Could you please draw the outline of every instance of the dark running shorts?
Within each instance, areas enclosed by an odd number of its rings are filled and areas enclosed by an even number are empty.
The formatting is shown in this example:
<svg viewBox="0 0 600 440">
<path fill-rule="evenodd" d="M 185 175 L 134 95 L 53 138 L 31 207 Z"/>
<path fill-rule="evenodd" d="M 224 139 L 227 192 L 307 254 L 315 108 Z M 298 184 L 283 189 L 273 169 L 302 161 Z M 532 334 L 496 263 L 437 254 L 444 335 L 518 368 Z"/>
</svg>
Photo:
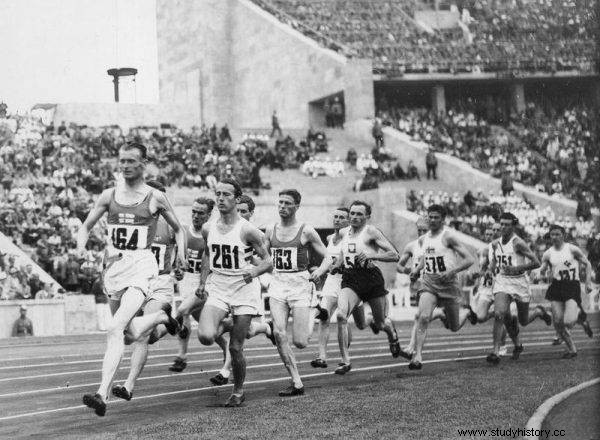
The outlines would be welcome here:
<svg viewBox="0 0 600 440">
<path fill-rule="evenodd" d="M 388 292 L 385 288 L 384 278 L 380 269 L 376 267 L 370 268 L 357 268 L 345 270 L 342 276 L 341 288 L 349 288 L 353 290 L 362 301 L 367 301 L 371 299 L 387 295 Z"/>
<path fill-rule="evenodd" d="M 579 281 L 567 280 L 553 280 L 548 289 L 545 296 L 546 300 L 565 302 L 571 299 L 575 300 L 579 306 L 581 303 L 581 286 Z"/>
</svg>

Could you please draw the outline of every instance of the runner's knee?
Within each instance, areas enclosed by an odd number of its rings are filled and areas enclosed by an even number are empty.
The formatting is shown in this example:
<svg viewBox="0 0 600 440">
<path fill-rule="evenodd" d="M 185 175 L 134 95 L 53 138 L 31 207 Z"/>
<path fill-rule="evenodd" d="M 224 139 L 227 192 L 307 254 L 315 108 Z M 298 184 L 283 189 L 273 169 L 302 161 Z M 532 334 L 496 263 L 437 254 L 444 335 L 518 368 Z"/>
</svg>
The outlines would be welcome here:
<svg viewBox="0 0 600 440">
<path fill-rule="evenodd" d="M 293 338 L 293 342 L 294 346 L 300 349 L 306 348 L 308 344 L 308 338 L 303 338 L 294 336 Z"/>
</svg>

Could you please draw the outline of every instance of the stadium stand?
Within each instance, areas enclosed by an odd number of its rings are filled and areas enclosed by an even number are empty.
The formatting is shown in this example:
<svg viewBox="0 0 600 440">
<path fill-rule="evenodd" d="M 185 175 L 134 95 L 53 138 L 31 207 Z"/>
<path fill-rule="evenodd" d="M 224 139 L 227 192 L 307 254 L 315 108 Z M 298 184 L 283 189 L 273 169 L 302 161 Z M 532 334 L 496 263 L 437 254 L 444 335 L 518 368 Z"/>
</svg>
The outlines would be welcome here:
<svg viewBox="0 0 600 440">
<path fill-rule="evenodd" d="M 254 2 L 286 23 L 327 47 L 350 56 L 373 58 L 374 72 L 389 74 L 449 72 L 543 71 L 550 72 L 573 70 L 586 71 L 593 70 L 596 51 L 594 36 L 597 10 L 596 2 L 547 0 L 526 2 L 495 2 L 480 0 L 457 2 L 457 6 L 462 12 L 460 21 L 454 28 L 441 30 L 425 29 L 414 20 L 414 10 L 429 7 L 423 2 L 352 0 L 254 0 Z"/>
</svg>

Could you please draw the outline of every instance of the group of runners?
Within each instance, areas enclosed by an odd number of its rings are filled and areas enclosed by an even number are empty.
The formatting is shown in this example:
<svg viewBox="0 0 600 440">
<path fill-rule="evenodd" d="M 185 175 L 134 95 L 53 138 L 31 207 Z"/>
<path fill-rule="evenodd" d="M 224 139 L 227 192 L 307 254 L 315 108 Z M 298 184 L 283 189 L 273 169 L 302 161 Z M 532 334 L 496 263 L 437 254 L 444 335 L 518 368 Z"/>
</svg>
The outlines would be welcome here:
<svg viewBox="0 0 600 440">
<path fill-rule="evenodd" d="M 502 342 L 506 332 L 515 345 L 511 356 L 516 360 L 523 349 L 518 329 L 541 317 L 550 326 L 552 318 L 542 305 L 529 310 L 530 295 L 526 272 L 541 267 L 538 258 L 514 232 L 518 221 L 511 213 L 504 213 L 488 233 L 491 242 L 480 256 L 480 280 L 471 304 L 464 306 L 457 275 L 475 264 L 475 259 L 453 230 L 444 226 L 445 214 L 442 206 L 430 205 L 427 216 L 417 221 L 418 239 L 408 244 L 401 255 L 379 229 L 370 224 L 371 206 L 363 201 L 354 201 L 348 208 L 340 207 L 333 212 L 333 231 L 325 245 L 313 227 L 296 219 L 302 196 L 296 189 L 281 190 L 278 201 L 279 220 L 266 228 L 264 233 L 250 222 L 255 206 L 234 179 L 222 179 L 215 188 L 215 199 L 197 198 L 192 205 L 192 224 L 184 228 L 179 222 L 161 184 L 144 180 L 146 147 L 133 141 L 122 146 L 118 155 L 123 181 L 104 191 L 77 234 L 78 251 L 84 253 L 90 229 L 107 213 L 107 245 L 103 282 L 113 315 L 107 330 L 107 345 L 102 367 L 102 380 L 96 393 L 83 395 L 83 402 L 100 416 L 105 414 L 109 394 L 130 401 L 147 358 L 149 346 L 168 333 L 177 336 L 180 350 L 170 369 L 178 373 L 186 368 L 191 315 L 198 321 L 198 340 L 204 345 L 218 344 L 223 351 L 224 365 L 210 381 L 217 386 L 227 384 L 232 376 L 233 389 L 224 406 L 240 406 L 244 401 L 246 365 L 243 350 L 245 340 L 261 333 L 271 340 L 291 378 L 289 386 L 278 393 L 281 397 L 305 394 L 292 347 L 306 348 L 316 320 L 319 324 L 319 354 L 310 364 L 315 368 L 326 368 L 330 318 L 335 314 L 341 360 L 334 373 L 342 375 L 351 370 L 349 316 L 360 330 L 369 326 L 375 334 L 385 332 L 392 356 L 410 359 L 409 369 L 422 369 L 422 353 L 430 321 L 439 318 L 450 331 L 457 332 L 468 319 L 473 324 L 494 318 L 493 350 L 486 359 L 496 365 L 500 360 Z M 542 270 L 551 269 L 553 280 L 548 291 L 557 334 L 567 347 L 566 358 L 577 355 L 569 330 L 577 321 L 592 335 L 581 305 L 579 264 L 586 266 L 586 288 L 590 287 L 591 266 L 579 248 L 564 241 L 564 229 L 554 225 L 550 230 L 553 246 L 542 256 Z M 402 349 L 389 310 L 384 278 L 375 262 L 398 262 L 398 270 L 410 274 L 411 288 L 418 296 L 418 309 L 408 346 Z M 129 374 L 124 384 L 112 386 L 126 344 L 133 344 Z M 271 320 L 265 320 L 261 289 L 267 276 Z M 315 293 L 314 282 L 326 276 L 320 297 Z M 172 311 L 176 281 L 180 296 L 176 311 Z M 309 267 L 312 255 L 323 260 L 318 267 Z M 511 303 L 516 304 L 516 313 L 511 312 Z"/>
</svg>

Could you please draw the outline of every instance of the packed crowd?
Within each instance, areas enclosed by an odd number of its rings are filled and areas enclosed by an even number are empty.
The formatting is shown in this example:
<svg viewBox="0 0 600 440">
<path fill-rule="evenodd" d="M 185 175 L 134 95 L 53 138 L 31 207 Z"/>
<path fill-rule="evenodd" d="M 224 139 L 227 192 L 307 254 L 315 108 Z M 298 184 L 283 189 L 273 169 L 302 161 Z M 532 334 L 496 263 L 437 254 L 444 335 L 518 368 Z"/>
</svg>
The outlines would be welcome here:
<svg viewBox="0 0 600 440">
<path fill-rule="evenodd" d="M 116 126 L 100 128 L 80 127 L 74 125 L 46 126 L 38 119 L 31 116 L 10 116 L 0 120 L 0 231 L 31 255 L 36 263 L 69 291 L 86 290 L 99 272 L 103 243 L 102 224 L 94 231 L 89 246 L 90 252 L 85 261 L 79 261 L 74 253 L 76 232 L 103 188 L 112 186 L 117 177 L 116 155 L 121 144 L 132 139 L 142 140 L 148 148 L 149 162 L 147 169 L 150 177 L 158 180 L 167 186 L 175 185 L 212 188 L 220 178 L 232 176 L 242 183 L 246 189 L 256 191 L 265 186 L 260 180 L 260 169 L 264 166 L 283 169 L 299 167 L 318 151 L 327 151 L 327 141 L 315 131 L 298 144 L 289 136 L 276 139 L 274 148 L 269 148 L 265 139 L 259 135 L 247 135 L 239 145 L 232 145 L 229 131 L 226 125 L 219 129 L 215 126 L 183 132 L 171 126 L 151 127 L 136 127 L 126 135 Z M 32 298 L 41 289 L 24 287 L 31 281 L 25 268 L 9 266 L 5 269 L 0 266 L 0 288 L 5 299 L 21 294 Z"/>
<path fill-rule="evenodd" d="M 322 158 L 312 157 L 301 166 L 301 170 L 303 174 L 316 178 L 320 176 L 339 177 L 344 176 L 345 174 L 344 162 L 338 158 L 333 159 L 329 157 Z"/>
<path fill-rule="evenodd" d="M 547 247 L 549 227 L 554 224 L 564 227 L 566 232 L 565 240 L 578 244 L 583 248 L 592 246 L 590 238 L 600 238 L 593 220 L 586 221 L 582 218 L 575 219 L 565 216 L 557 216 L 550 206 L 543 208 L 534 205 L 524 198 L 511 194 L 506 196 L 491 192 L 487 195 L 480 191 L 475 195 L 471 190 L 461 196 L 457 193 L 451 194 L 441 191 L 436 194 L 432 191 L 427 192 L 421 191 L 417 193 L 413 190 L 407 195 L 407 209 L 420 214 L 426 213 L 426 208 L 432 204 L 441 204 L 447 211 L 447 224 L 461 232 L 479 239 L 483 239 L 485 231 L 498 219 L 502 212 L 507 211 L 513 213 L 519 220 L 519 227 L 520 233 L 540 256 Z"/>
<path fill-rule="evenodd" d="M 399 1 L 337 0 L 253 0 L 288 24 L 324 45 L 349 55 L 372 58 L 375 70 L 385 73 L 469 72 L 488 71 L 529 71 L 592 70 L 596 54 L 596 0 L 542 0 L 522 2 L 500 2 L 489 0 L 467 0 L 457 2 L 461 13 L 455 27 L 446 30 L 426 31 L 413 18 L 415 9 L 424 7 L 424 3 Z"/>
<path fill-rule="evenodd" d="M 599 138 L 593 129 L 593 111 L 582 107 L 565 110 L 554 116 L 544 115 L 535 104 L 530 103 L 522 115 L 512 115 L 505 125 L 494 125 L 470 111 L 449 110 L 445 115 L 437 115 L 427 109 L 392 109 L 381 113 L 387 123 L 408 134 L 414 139 L 428 143 L 437 151 L 458 157 L 470 163 L 473 167 L 489 173 L 495 177 L 507 176 L 526 185 L 534 186 L 540 191 L 550 194 L 562 195 L 578 200 L 586 200 L 596 206 L 600 206 L 600 161 L 595 142 Z M 591 213 L 583 216 L 588 219 Z"/>
</svg>

